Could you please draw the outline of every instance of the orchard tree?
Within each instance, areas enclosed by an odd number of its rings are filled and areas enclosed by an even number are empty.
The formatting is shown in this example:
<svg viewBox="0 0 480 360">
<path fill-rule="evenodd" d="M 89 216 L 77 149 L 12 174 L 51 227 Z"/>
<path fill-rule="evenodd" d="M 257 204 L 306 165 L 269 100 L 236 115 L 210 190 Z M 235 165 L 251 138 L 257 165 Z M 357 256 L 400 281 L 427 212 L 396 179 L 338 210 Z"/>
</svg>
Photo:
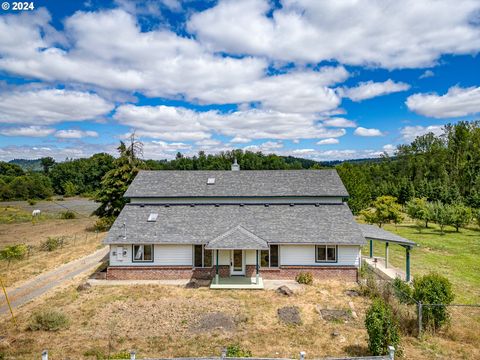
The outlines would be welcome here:
<svg viewBox="0 0 480 360">
<path fill-rule="evenodd" d="M 459 232 L 459 229 L 469 224 L 472 218 L 472 213 L 470 208 L 460 203 L 456 203 L 456 204 L 451 205 L 451 225 L 455 227 L 456 231 Z"/>
<path fill-rule="evenodd" d="M 401 205 L 397 203 L 397 198 L 390 196 L 379 196 L 373 203 L 371 208 L 361 211 L 360 213 L 363 217 L 367 223 L 376 224 L 380 227 L 386 223 L 393 222 L 397 224 L 403 220 L 402 211 Z"/>
<path fill-rule="evenodd" d="M 431 217 L 431 212 L 430 214 L 428 203 L 426 198 L 414 198 L 406 203 L 406 212 L 412 219 L 421 221 L 425 222 L 425 227 L 428 228 L 428 223 Z"/>
<path fill-rule="evenodd" d="M 441 233 L 443 236 L 445 226 L 452 224 L 453 220 L 453 210 L 451 206 L 444 204 L 439 201 L 437 201 L 432 204 L 431 210 L 432 212 L 432 219 L 440 228 Z"/>
</svg>

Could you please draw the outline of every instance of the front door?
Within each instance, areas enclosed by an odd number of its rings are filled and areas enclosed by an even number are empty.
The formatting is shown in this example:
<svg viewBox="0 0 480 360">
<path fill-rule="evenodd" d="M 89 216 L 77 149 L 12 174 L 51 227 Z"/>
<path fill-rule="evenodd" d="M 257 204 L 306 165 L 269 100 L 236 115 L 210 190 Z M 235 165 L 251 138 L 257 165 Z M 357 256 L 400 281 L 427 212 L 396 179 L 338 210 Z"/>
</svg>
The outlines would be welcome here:
<svg viewBox="0 0 480 360">
<path fill-rule="evenodd" d="M 231 259 L 230 274 L 233 275 L 245 275 L 245 270 L 244 251 L 242 250 L 232 250 L 231 253 Z"/>
</svg>

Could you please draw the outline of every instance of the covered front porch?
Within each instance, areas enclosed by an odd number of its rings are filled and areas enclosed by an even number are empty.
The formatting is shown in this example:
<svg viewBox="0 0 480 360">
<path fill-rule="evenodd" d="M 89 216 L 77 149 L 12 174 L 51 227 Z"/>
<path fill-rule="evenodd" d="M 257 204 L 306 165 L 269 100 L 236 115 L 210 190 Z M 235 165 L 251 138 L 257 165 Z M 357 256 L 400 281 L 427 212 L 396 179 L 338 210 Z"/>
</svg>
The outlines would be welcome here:
<svg viewBox="0 0 480 360">
<path fill-rule="evenodd" d="M 264 289 L 263 281 L 259 273 L 259 265 L 260 251 L 269 249 L 267 242 L 239 225 L 214 239 L 204 247 L 208 250 L 214 250 L 215 254 L 214 259 L 215 275 L 210 287 L 212 289 Z"/>
</svg>

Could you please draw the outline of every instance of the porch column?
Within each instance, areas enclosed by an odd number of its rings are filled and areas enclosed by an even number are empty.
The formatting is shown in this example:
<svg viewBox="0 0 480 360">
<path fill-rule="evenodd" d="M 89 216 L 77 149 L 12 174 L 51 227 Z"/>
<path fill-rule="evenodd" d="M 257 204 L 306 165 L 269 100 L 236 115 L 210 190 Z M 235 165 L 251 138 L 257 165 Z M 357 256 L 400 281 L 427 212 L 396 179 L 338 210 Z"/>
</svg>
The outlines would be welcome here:
<svg viewBox="0 0 480 360">
<path fill-rule="evenodd" d="M 370 251 L 369 256 L 371 258 L 373 258 L 373 241 L 374 240 L 370 239 L 370 249 L 369 247 Z"/>
<path fill-rule="evenodd" d="M 256 284 L 260 283 L 259 282 L 259 252 L 260 251 L 256 250 Z"/>
<path fill-rule="evenodd" d="M 219 282 L 219 251 L 217 248 L 216 253 L 216 270 L 215 281 L 217 285 Z"/>
<path fill-rule="evenodd" d="M 410 247 L 408 246 L 405 247 L 406 251 L 406 282 L 410 282 Z"/>
<path fill-rule="evenodd" d="M 389 248 L 389 244 L 387 241 L 385 244 L 385 268 L 388 268 L 388 262 Z"/>
</svg>

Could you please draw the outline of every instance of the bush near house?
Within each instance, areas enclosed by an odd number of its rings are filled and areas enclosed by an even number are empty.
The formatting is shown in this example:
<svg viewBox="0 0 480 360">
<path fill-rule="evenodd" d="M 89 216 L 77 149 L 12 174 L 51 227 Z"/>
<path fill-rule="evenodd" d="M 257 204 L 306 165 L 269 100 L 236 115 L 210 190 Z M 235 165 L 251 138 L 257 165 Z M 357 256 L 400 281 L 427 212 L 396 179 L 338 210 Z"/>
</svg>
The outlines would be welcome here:
<svg viewBox="0 0 480 360">
<path fill-rule="evenodd" d="M 61 214 L 61 218 L 64 219 L 74 219 L 76 218 L 76 214 L 72 211 L 70 210 L 68 210 L 66 211 Z"/>
<path fill-rule="evenodd" d="M 30 321 L 29 328 L 30 330 L 35 331 L 41 330 L 48 331 L 56 331 L 67 328 L 69 325 L 69 320 L 67 316 L 63 313 L 57 310 L 49 309 L 34 313 Z"/>
<path fill-rule="evenodd" d="M 115 217 L 111 216 L 113 217 L 103 217 L 98 219 L 90 230 L 102 232 L 105 232 L 109 230 L 113 224 L 115 220 Z"/>
<path fill-rule="evenodd" d="M 298 283 L 303 284 L 309 285 L 313 284 L 313 276 L 311 273 L 307 272 L 304 273 L 302 272 L 298 274 L 295 279 Z"/>
<path fill-rule="evenodd" d="M 251 357 L 252 355 L 251 351 L 247 349 L 242 348 L 240 345 L 228 345 L 226 349 L 226 356 L 229 357 L 239 358 L 242 357 Z"/>
<path fill-rule="evenodd" d="M 388 346 L 392 346 L 397 349 L 400 339 L 399 331 L 397 322 L 389 305 L 382 298 L 376 298 L 366 313 L 365 324 L 368 335 L 368 347 L 372 355 L 376 356 L 388 354 Z"/>
</svg>

